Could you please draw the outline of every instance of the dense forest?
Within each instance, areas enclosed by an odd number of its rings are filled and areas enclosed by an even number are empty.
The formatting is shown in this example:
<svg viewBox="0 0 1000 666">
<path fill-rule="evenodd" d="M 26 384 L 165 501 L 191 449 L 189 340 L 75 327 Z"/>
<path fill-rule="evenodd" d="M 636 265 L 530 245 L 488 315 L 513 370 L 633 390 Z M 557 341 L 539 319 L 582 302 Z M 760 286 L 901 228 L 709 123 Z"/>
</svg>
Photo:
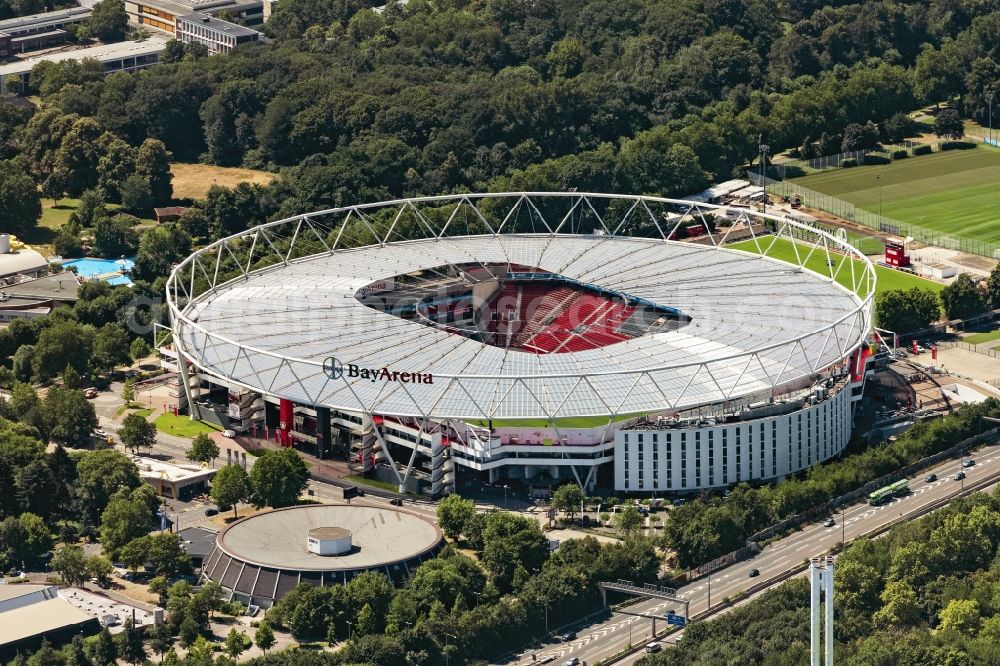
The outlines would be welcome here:
<svg viewBox="0 0 1000 666">
<path fill-rule="evenodd" d="M 984 117 L 987 82 L 996 81 L 1000 14 L 991 3 L 901 3 L 884 1 L 832 7 L 804 1 L 781 5 L 771 0 L 709 0 L 596 2 L 488 0 L 469 4 L 416 0 L 378 13 L 348 1 L 282 0 L 266 28 L 275 41 L 212 58 L 171 46 L 162 65 L 140 73 L 103 76 L 91 62 L 41 66 L 32 77 L 44 109 L 33 121 L 13 109 L 0 112 L 2 157 L 27 160 L 26 171 L 53 196 L 98 188 L 117 203 L 129 161 L 118 140 L 138 149 L 148 139 L 162 142 L 175 159 L 280 170 L 284 176 L 269 187 L 251 187 L 236 226 L 308 210 L 391 197 L 477 189 L 558 188 L 682 195 L 731 174 L 756 156 L 760 138 L 777 150 L 836 135 L 851 123 L 882 123 L 921 104 L 954 98 L 972 116 Z M 234 231 L 226 221 L 210 220 L 216 232 Z M 97 143 L 84 151 L 71 138 Z M 109 176 L 98 182 L 101 159 Z"/>
</svg>

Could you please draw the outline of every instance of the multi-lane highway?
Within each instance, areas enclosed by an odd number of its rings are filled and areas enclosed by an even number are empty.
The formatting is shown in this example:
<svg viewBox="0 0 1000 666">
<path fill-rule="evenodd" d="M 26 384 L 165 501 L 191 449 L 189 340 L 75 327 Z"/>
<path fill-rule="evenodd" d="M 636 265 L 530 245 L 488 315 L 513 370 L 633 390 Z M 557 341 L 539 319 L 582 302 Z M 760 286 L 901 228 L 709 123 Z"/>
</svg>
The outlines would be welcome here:
<svg viewBox="0 0 1000 666">
<path fill-rule="evenodd" d="M 760 582 L 780 575 L 809 558 L 825 554 L 845 537 L 849 541 L 886 525 L 911 518 L 923 508 L 960 493 L 962 489 L 988 479 L 1000 478 L 1000 445 L 990 445 L 968 456 L 977 462 L 973 467 L 963 468 L 960 460 L 948 461 L 924 472 L 910 482 L 911 493 L 878 506 L 859 503 L 833 515 L 835 526 L 823 526 L 825 518 L 770 544 L 754 557 L 727 567 L 677 590 L 678 596 L 688 601 L 691 616 L 709 609 L 709 593 L 712 607 Z M 632 604 L 604 621 L 578 629 L 576 638 L 566 643 L 549 643 L 540 648 L 524 651 L 508 662 L 524 665 L 534 663 L 533 654 L 541 661 L 551 656 L 560 664 L 574 657 L 590 665 L 622 651 L 629 645 L 643 644 L 651 640 L 652 620 L 643 615 L 663 616 L 669 610 L 682 611 L 677 603 L 660 600 L 648 600 Z M 959 470 L 967 474 L 963 481 L 952 480 Z M 665 629 L 665 620 L 656 621 L 657 631 Z M 937 481 L 925 482 L 925 478 L 932 473 L 937 475 Z M 678 639 L 679 634 L 672 634 L 666 641 L 672 642 Z M 638 658 L 641 654 L 622 661 L 626 665 Z M 750 571 L 757 569 L 759 577 L 750 577 Z"/>
</svg>

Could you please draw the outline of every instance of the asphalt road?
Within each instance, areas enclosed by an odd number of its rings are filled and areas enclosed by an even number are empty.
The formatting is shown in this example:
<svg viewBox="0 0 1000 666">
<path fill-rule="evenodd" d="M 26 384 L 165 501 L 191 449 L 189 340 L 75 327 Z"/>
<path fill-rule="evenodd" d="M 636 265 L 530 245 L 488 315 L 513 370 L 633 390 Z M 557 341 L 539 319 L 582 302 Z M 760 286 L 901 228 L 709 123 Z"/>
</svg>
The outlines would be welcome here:
<svg viewBox="0 0 1000 666">
<path fill-rule="evenodd" d="M 966 485 L 1000 476 L 1000 446 L 992 445 L 974 452 L 976 465 L 964 470 L 968 476 L 963 482 L 952 480 L 953 475 L 961 469 L 961 461 L 948 461 L 910 480 L 911 494 L 874 507 L 864 503 L 854 505 L 834 515 L 837 524 L 826 528 L 821 520 L 770 544 L 754 557 L 727 567 L 677 590 L 678 596 L 688 601 L 690 616 L 709 608 L 709 589 L 713 606 L 761 581 L 782 574 L 797 564 L 823 554 L 840 542 L 844 536 L 849 541 L 890 523 L 906 520 L 911 513 L 938 500 L 954 496 Z M 574 657 L 587 664 L 593 664 L 623 650 L 628 646 L 646 643 L 651 639 L 653 621 L 644 615 L 662 617 L 669 609 L 683 614 L 683 606 L 671 601 L 647 600 L 631 605 L 602 622 L 577 629 L 577 638 L 567 643 L 548 643 L 540 648 L 524 651 L 508 662 L 524 666 L 534 663 L 531 654 L 536 654 L 539 662 L 552 655 L 557 666 Z M 621 660 L 618 664 L 631 664 L 646 653 L 642 652 Z M 665 643 L 674 643 L 684 632 L 677 632 L 664 639 Z M 927 483 L 923 479 L 932 472 L 938 475 L 938 481 Z M 665 629 L 665 620 L 656 620 L 657 631 Z M 751 569 L 759 570 L 759 577 L 749 578 Z"/>
</svg>

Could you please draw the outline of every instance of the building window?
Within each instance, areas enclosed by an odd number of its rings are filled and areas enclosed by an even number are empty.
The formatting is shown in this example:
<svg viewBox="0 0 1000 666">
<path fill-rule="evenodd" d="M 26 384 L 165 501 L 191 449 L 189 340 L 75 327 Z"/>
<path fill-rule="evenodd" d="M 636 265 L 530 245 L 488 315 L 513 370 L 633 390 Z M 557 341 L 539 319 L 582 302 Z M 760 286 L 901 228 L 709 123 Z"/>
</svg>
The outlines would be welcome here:
<svg viewBox="0 0 1000 666">
<path fill-rule="evenodd" d="M 759 456 L 760 478 L 766 478 L 765 465 L 765 448 L 766 444 L 765 439 L 765 423 L 761 422 L 759 428 Z"/>
<path fill-rule="evenodd" d="M 665 433 L 666 445 L 666 477 L 667 475 L 666 486 L 668 490 L 672 488 L 672 437 L 670 433 Z"/>
<path fill-rule="evenodd" d="M 714 464 L 715 460 L 714 455 L 714 432 L 710 429 L 707 434 L 708 436 L 708 486 L 715 486 L 714 477 Z"/>
<path fill-rule="evenodd" d="M 687 466 L 686 433 L 682 432 L 680 435 L 681 441 L 681 488 L 687 488 Z"/>
<path fill-rule="evenodd" d="M 776 451 L 777 447 L 777 439 L 776 430 L 777 420 L 775 419 L 771 421 L 772 444 L 772 475 L 777 477 L 777 455 Z"/>
<path fill-rule="evenodd" d="M 702 459 L 701 458 L 701 452 L 700 431 L 694 432 L 695 438 L 695 481 L 696 487 L 701 487 L 702 483 L 701 468 Z"/>
</svg>

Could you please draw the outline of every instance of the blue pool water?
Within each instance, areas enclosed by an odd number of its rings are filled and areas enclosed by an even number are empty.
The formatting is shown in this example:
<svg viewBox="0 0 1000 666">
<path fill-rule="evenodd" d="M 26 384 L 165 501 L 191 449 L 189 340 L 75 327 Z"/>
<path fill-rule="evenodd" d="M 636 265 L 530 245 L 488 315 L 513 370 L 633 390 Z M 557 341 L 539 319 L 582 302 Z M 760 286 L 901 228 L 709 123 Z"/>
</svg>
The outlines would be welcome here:
<svg viewBox="0 0 1000 666">
<path fill-rule="evenodd" d="M 124 270 L 129 270 L 133 268 L 134 262 L 131 258 L 121 259 L 80 258 L 62 261 L 63 268 L 75 267 L 77 273 L 81 278 L 93 279 L 100 275 L 117 274 L 103 279 L 111 285 L 133 284 L 127 276 L 119 274 Z"/>
</svg>

